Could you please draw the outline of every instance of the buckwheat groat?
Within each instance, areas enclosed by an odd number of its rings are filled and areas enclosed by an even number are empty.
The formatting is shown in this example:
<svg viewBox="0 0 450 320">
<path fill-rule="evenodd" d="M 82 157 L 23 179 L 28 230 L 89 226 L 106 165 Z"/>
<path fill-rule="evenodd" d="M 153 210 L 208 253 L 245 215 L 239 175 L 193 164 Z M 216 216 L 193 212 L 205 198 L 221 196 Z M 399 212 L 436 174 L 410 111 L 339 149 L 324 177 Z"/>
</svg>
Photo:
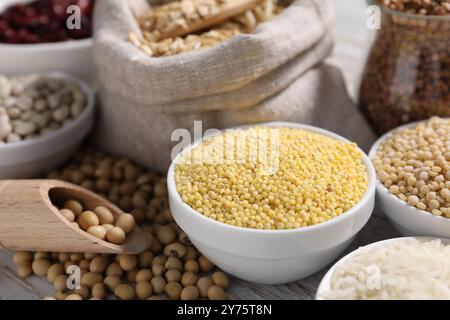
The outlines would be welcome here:
<svg viewBox="0 0 450 320">
<path fill-rule="evenodd" d="M 428 15 L 450 15 L 450 2 L 447 0 L 379 0 L 380 3 L 388 7 L 388 8 L 413 14 Z"/>
</svg>

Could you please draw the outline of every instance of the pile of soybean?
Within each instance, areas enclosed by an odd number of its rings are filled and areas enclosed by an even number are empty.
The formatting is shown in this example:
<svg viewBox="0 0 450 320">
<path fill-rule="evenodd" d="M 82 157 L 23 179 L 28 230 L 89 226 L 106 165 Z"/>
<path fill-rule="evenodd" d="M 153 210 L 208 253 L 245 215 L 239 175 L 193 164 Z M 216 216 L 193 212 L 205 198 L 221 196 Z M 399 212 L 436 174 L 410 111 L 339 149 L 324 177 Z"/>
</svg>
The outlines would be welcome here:
<svg viewBox="0 0 450 320">
<path fill-rule="evenodd" d="M 70 199 L 65 202 L 63 208 L 58 211 L 70 222 L 73 227 L 82 229 L 84 231 L 101 240 L 104 240 L 114 244 L 120 245 L 124 243 L 126 239 L 126 235 L 130 233 L 135 227 L 135 220 L 132 214 L 125 213 L 120 215 L 119 217 L 115 218 L 113 214 L 107 207 L 99 206 L 92 210 L 86 210 L 81 201 L 74 199 Z"/>
<path fill-rule="evenodd" d="M 101 195 L 118 205 L 121 209 L 130 213 L 145 232 L 152 244 L 148 250 L 138 255 L 116 255 L 81 253 L 17 252 L 12 259 L 18 268 L 18 275 L 23 278 L 35 275 L 47 278 L 54 286 L 56 295 L 45 299 L 71 300 L 94 299 L 105 299 L 114 296 L 120 299 L 140 299 L 144 300 L 171 299 L 191 300 L 201 298 L 222 300 L 227 298 L 226 290 L 230 284 L 226 274 L 216 270 L 214 265 L 198 252 L 189 240 L 187 236 L 175 223 L 168 207 L 166 179 L 157 174 L 139 167 L 127 159 L 113 157 L 90 148 L 84 148 L 70 164 L 61 170 L 49 173 L 48 178 L 63 180 L 80 185 Z M 81 273 L 81 285 L 79 289 L 69 290 L 67 286 L 68 275 L 66 271 L 71 266 L 79 266 Z"/>
</svg>

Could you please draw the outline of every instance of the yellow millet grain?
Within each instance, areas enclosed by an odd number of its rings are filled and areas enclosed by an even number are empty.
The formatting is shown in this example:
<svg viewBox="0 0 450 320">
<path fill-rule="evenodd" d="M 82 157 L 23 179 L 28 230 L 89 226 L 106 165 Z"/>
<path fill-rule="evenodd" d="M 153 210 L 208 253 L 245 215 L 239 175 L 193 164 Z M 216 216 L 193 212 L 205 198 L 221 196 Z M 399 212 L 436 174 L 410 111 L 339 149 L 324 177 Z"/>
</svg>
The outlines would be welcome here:
<svg viewBox="0 0 450 320">
<path fill-rule="evenodd" d="M 422 210 L 427 211 L 436 216 L 450 217 L 450 119 L 434 117 L 413 127 L 397 130 L 382 143 L 372 161 L 376 170 L 378 178 L 389 191 L 408 204 Z"/>
<path fill-rule="evenodd" d="M 181 156 L 175 169 L 175 177 L 177 190 L 186 204 L 208 217 L 235 226 L 262 229 L 292 229 L 318 224 L 340 215 L 350 209 L 362 198 L 368 187 L 368 174 L 362 159 L 362 153 L 355 144 L 336 140 L 316 133 L 298 129 L 253 127 L 249 129 L 228 131 L 207 139 L 203 143 Z M 217 161 L 225 155 L 226 161 Z M 255 157 L 255 145 L 258 151 Z M 233 154 L 234 158 L 228 155 Z"/>
</svg>

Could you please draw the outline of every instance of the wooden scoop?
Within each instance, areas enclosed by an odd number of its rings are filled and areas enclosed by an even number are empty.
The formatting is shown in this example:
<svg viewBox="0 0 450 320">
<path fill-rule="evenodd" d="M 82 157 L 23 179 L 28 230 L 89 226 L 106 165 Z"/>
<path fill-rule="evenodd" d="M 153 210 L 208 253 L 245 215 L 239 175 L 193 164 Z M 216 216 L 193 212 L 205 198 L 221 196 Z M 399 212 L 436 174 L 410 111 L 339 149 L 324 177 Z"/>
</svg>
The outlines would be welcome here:
<svg viewBox="0 0 450 320">
<path fill-rule="evenodd" d="M 69 221 L 61 214 L 56 206 L 61 207 L 65 200 L 72 198 L 80 201 L 88 208 L 94 208 L 98 206 L 103 206 L 109 209 L 115 217 L 123 213 L 120 209 L 101 197 L 80 187 L 65 182 L 53 180 L 6 180 L 0 182 L 0 247 L 16 251 L 70 252 L 80 252 L 122 254 L 137 254 L 148 248 L 148 238 L 137 226 L 128 234 L 124 245 L 117 245 L 98 239 L 79 228 L 73 227 Z"/>
<path fill-rule="evenodd" d="M 228 0 L 227 2 L 220 6 L 219 10 L 220 10 L 217 14 L 213 14 L 198 20 L 187 22 L 190 23 L 186 26 L 181 26 L 162 32 L 157 39 L 162 40 L 168 38 L 182 36 L 200 31 L 217 25 L 229 19 L 239 15 L 250 9 L 256 5 L 260 0 Z"/>
</svg>

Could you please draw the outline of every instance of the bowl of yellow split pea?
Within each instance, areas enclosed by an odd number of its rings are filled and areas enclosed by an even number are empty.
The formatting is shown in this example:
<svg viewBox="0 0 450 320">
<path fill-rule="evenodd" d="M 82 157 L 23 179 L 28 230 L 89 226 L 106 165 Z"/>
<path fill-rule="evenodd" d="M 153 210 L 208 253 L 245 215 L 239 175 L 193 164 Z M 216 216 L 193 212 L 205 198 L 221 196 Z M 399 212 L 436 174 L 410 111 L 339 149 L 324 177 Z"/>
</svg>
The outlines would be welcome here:
<svg viewBox="0 0 450 320">
<path fill-rule="evenodd" d="M 357 145 L 334 133 L 316 127 L 286 122 L 271 122 L 256 125 L 232 128 L 206 137 L 194 143 L 175 157 L 169 169 L 167 178 L 170 208 L 177 223 L 187 234 L 195 246 L 209 259 L 224 271 L 243 280 L 265 284 L 281 284 L 303 279 L 322 269 L 339 256 L 368 221 L 374 209 L 376 177 L 374 169 L 369 159 Z"/>
</svg>

